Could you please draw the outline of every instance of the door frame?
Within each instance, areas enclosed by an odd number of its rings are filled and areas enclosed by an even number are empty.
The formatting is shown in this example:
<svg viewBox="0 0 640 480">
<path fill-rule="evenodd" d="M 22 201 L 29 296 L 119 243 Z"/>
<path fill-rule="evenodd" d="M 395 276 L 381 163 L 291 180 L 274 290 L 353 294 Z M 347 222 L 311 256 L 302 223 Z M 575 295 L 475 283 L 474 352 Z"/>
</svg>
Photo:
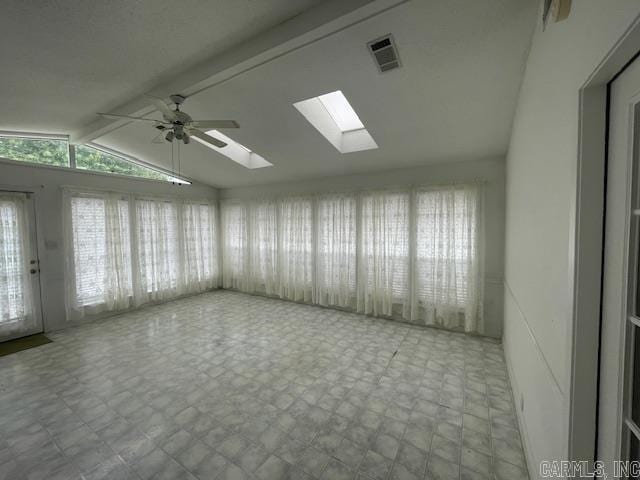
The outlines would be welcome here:
<svg viewBox="0 0 640 480">
<path fill-rule="evenodd" d="M 575 203 L 571 208 L 570 223 L 572 233 L 569 246 L 569 290 L 572 300 L 572 316 L 570 342 L 571 361 L 570 368 L 570 387 L 566 408 L 569 417 L 568 434 L 568 460 L 596 460 L 598 435 L 598 399 L 601 336 L 604 239 L 604 222 L 606 211 L 607 149 L 609 105 L 609 86 L 626 67 L 637 58 L 640 41 L 640 15 L 638 15 L 613 47 L 587 79 L 579 91 L 578 149 L 575 190 L 571 197 Z"/>
<path fill-rule="evenodd" d="M 37 280 L 38 284 L 38 295 L 33 297 L 33 301 L 37 302 L 41 320 L 41 328 L 38 333 L 44 333 L 46 330 L 46 322 L 43 298 L 43 289 L 42 274 L 44 263 L 42 252 L 44 252 L 44 238 L 42 232 L 41 220 L 38 206 L 40 197 L 38 191 L 45 187 L 41 186 L 28 186 L 22 185 L 0 184 L 0 191 L 29 194 L 32 198 L 33 212 L 30 213 L 33 217 L 35 238 L 31 239 L 37 256 L 39 272 Z M 26 336 L 22 334 L 16 334 L 6 338 L 2 341 L 8 341 Z"/>
</svg>

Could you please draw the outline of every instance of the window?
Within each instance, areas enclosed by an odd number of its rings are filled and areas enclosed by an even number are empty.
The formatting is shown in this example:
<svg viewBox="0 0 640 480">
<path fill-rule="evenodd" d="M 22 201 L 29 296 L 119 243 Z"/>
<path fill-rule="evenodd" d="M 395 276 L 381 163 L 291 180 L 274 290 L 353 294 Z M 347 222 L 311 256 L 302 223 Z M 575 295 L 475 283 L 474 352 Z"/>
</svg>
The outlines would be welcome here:
<svg viewBox="0 0 640 480">
<path fill-rule="evenodd" d="M 277 294 L 278 252 L 278 242 L 277 203 L 272 201 L 266 201 L 250 205 L 250 228 L 251 234 L 250 257 L 251 278 L 254 284 L 254 289 L 263 290 L 268 294 Z"/>
<path fill-rule="evenodd" d="M 466 307 L 474 278 L 473 271 L 477 256 L 476 243 L 477 226 L 475 192 L 467 187 L 450 187 L 423 191 L 416 194 L 417 229 L 416 248 L 417 293 L 420 301 L 430 305 L 440 305 L 462 309 Z"/>
<path fill-rule="evenodd" d="M 25 328 L 22 324 L 29 318 L 32 312 L 32 303 L 30 287 L 31 278 L 28 273 L 29 237 L 26 208 L 26 195 L 17 193 L 0 192 L 0 332 Z"/>
<path fill-rule="evenodd" d="M 217 222 L 217 209 L 214 203 L 163 199 L 132 198 L 128 195 L 64 188 L 63 193 L 66 265 L 66 304 L 68 318 L 75 319 L 105 311 L 120 310 L 152 301 L 168 299 L 186 293 L 194 293 L 218 287 Z"/>
<path fill-rule="evenodd" d="M 30 138 L 15 136 L 0 136 L 0 157 L 12 160 L 48 165 L 65 167 L 69 167 L 69 148 L 67 140 L 63 139 L 47 138 Z"/>
<path fill-rule="evenodd" d="M 178 290 L 179 264 L 178 215 L 176 204 L 168 201 L 160 200 L 136 200 L 138 251 L 138 261 L 141 279 L 142 291 L 148 293 L 151 299 L 159 299 L 168 298 L 175 295 Z"/>
<path fill-rule="evenodd" d="M 319 198 L 317 208 L 318 230 L 317 274 L 318 290 L 320 297 L 320 303 L 333 305 L 348 306 L 356 291 L 356 195 L 335 195 Z"/>
<path fill-rule="evenodd" d="M 249 169 L 254 169 L 268 167 L 274 165 L 263 157 L 252 151 L 248 148 L 216 130 L 208 130 L 207 134 L 228 144 L 224 147 L 218 147 L 197 136 L 190 137 L 200 143 L 210 148 L 227 157 L 237 163 Z"/>
<path fill-rule="evenodd" d="M 211 204 L 193 203 L 186 203 L 183 208 L 184 264 L 185 290 L 194 292 L 213 287 L 217 285 L 218 272 L 217 265 L 217 244 L 216 240 L 217 228 L 216 207 Z"/>
<path fill-rule="evenodd" d="M 79 309 L 86 307 L 98 307 L 109 310 L 128 306 L 132 293 L 132 278 L 129 219 L 129 201 L 106 194 L 102 196 L 92 196 L 88 195 L 74 196 L 70 199 L 73 247 L 75 307 Z"/>
<path fill-rule="evenodd" d="M 344 307 L 368 314 L 389 316 L 423 324 L 437 325 L 452 329 L 483 332 L 482 318 L 483 264 L 479 247 L 481 243 L 481 185 L 474 184 L 436 187 L 405 188 L 299 197 L 275 198 L 245 203 L 237 200 L 230 201 L 222 208 L 223 264 L 223 279 L 225 286 L 251 292 L 270 293 L 292 300 Z"/>
<path fill-rule="evenodd" d="M 280 257 L 282 291 L 284 296 L 297 301 L 310 300 L 313 278 L 313 203 L 311 199 L 303 198 L 288 198 L 280 202 L 280 239 L 281 246 Z"/>
<path fill-rule="evenodd" d="M 10 160 L 69 168 L 71 167 L 69 155 L 70 148 L 75 154 L 75 168 L 145 178 L 155 180 L 186 184 L 190 184 L 190 182 L 162 172 L 153 168 L 138 164 L 134 160 L 105 149 L 86 145 L 70 146 L 66 138 L 56 138 L 52 136 L 36 136 L 30 137 L 19 134 L 5 134 L 0 136 L 0 158 L 5 158 Z"/>
<path fill-rule="evenodd" d="M 223 274 L 223 286 L 226 288 L 235 288 L 242 289 L 246 288 L 245 279 L 246 273 L 247 251 L 247 213 L 245 205 L 227 203 L 222 205 L 221 212 L 222 236 L 223 248 L 224 254 L 222 258 Z"/>
<path fill-rule="evenodd" d="M 77 304 L 83 306 L 97 304 L 104 301 L 106 287 L 104 283 L 106 268 L 106 222 L 105 201 L 100 198 L 73 198 L 72 203 L 72 214 L 74 221 L 74 249 L 75 255 Z"/>
<path fill-rule="evenodd" d="M 367 130 L 359 117 L 342 92 L 339 90 L 295 103 L 294 107 L 341 153 L 347 153 L 379 148 L 376 142 Z"/>
<path fill-rule="evenodd" d="M 408 302 L 409 262 L 409 204 L 410 196 L 408 192 L 373 192 L 364 196 L 362 200 L 362 259 L 366 282 L 366 300 L 371 297 L 371 309 L 390 316 L 393 303 L 404 304 Z"/>
<path fill-rule="evenodd" d="M 134 163 L 118 155 L 89 146 L 83 145 L 79 145 L 75 147 L 75 155 L 76 167 L 79 169 L 97 171 L 157 180 L 185 183 L 184 181 L 175 178 L 152 169 Z"/>
</svg>

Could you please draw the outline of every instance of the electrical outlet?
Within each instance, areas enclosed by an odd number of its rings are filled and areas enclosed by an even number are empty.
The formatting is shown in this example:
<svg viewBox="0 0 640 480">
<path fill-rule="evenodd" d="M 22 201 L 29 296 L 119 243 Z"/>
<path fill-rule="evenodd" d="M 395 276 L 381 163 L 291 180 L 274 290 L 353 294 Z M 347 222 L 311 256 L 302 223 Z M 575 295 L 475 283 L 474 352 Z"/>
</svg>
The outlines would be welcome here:
<svg viewBox="0 0 640 480">
<path fill-rule="evenodd" d="M 522 413 L 524 410 L 524 397 L 522 393 L 521 392 L 520 399 L 520 409 Z"/>
</svg>

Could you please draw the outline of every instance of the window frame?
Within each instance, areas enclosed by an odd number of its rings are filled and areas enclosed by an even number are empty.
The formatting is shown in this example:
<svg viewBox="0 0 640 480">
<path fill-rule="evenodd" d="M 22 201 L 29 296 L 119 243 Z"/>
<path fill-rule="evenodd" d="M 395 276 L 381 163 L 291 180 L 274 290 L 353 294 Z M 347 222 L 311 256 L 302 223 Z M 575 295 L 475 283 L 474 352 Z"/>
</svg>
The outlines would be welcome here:
<svg viewBox="0 0 640 480">
<path fill-rule="evenodd" d="M 109 300 L 104 295 L 100 301 L 81 302 L 78 296 L 78 271 L 77 256 L 78 254 L 74 224 L 76 223 L 76 218 L 74 214 L 74 201 L 78 199 L 91 200 L 100 200 L 103 204 L 104 222 L 104 231 L 105 249 L 103 256 L 108 262 L 106 241 L 107 235 L 106 217 L 107 213 L 107 199 L 106 195 L 112 195 L 112 192 L 105 192 L 75 191 L 70 193 L 69 198 L 70 218 L 72 231 L 68 240 L 72 244 L 74 258 L 73 261 L 75 278 L 74 279 L 75 285 L 76 301 L 75 305 L 79 308 L 88 309 L 97 308 L 102 306 L 108 304 Z M 122 203 L 124 203 L 124 212 L 126 210 L 128 228 L 126 238 L 123 245 L 126 245 L 129 264 L 125 273 L 127 277 L 127 297 L 130 301 L 134 298 L 133 261 L 133 247 L 134 235 L 131 229 L 132 199 L 129 195 L 123 194 L 116 194 L 120 197 L 116 200 L 118 204 L 118 209 L 123 208 Z M 100 298 L 95 295 L 94 300 Z"/>
<path fill-rule="evenodd" d="M 478 245 L 473 238 L 454 238 L 454 243 L 461 242 L 461 248 L 455 250 L 453 257 L 446 257 L 444 261 L 453 263 L 461 269 L 455 279 L 462 281 L 459 293 L 456 297 L 456 305 L 451 305 L 463 313 L 471 291 L 470 283 L 472 278 L 466 268 L 467 264 L 473 257 L 478 255 Z M 420 189 L 415 192 L 415 204 L 416 214 L 415 219 L 416 223 L 415 228 L 416 234 L 420 233 L 420 222 L 426 218 L 418 212 L 422 201 L 421 196 L 435 195 L 444 190 L 449 190 L 453 193 L 456 215 L 452 220 L 454 235 L 464 230 L 464 224 L 471 221 L 478 222 L 477 205 L 472 220 L 463 214 L 470 213 L 465 211 L 464 205 L 467 200 L 465 188 L 465 184 L 442 188 L 437 187 Z M 440 258 L 437 256 L 425 255 L 421 249 L 422 245 L 415 239 L 415 267 L 418 271 L 420 266 Z M 426 285 L 418 285 L 415 292 L 418 297 L 418 304 L 423 307 L 430 305 L 431 301 L 426 300 L 421 296 L 431 296 L 435 302 L 435 293 L 432 288 Z"/>
<path fill-rule="evenodd" d="M 67 148 L 67 153 L 68 165 L 60 165 L 41 163 L 15 159 L 0 156 L 0 161 L 7 161 L 12 163 L 25 164 L 33 166 L 45 167 L 58 169 L 63 168 L 73 168 L 72 158 L 68 136 L 62 135 L 48 134 L 32 133 L 14 132 L 0 131 L 0 139 L 7 138 L 42 141 L 47 140 L 53 140 L 66 142 Z"/>
<path fill-rule="evenodd" d="M 32 162 L 8 158 L 0 156 L 0 164 L 19 165 L 25 165 L 38 168 L 61 170 L 70 170 L 95 175 L 124 177 L 125 178 L 147 181 L 166 183 L 176 183 L 182 185 L 191 185 L 193 181 L 181 175 L 175 174 L 160 167 L 156 166 L 124 153 L 92 142 L 87 142 L 84 146 L 98 150 L 104 153 L 118 157 L 124 161 L 132 163 L 140 167 L 150 169 L 175 180 L 164 180 L 89 169 L 77 168 L 75 159 L 76 157 L 76 145 L 70 143 L 68 135 L 27 132 L 17 132 L 0 130 L 0 138 L 18 138 L 38 140 L 59 140 L 67 142 L 68 152 L 68 165 L 56 165 Z"/>
</svg>

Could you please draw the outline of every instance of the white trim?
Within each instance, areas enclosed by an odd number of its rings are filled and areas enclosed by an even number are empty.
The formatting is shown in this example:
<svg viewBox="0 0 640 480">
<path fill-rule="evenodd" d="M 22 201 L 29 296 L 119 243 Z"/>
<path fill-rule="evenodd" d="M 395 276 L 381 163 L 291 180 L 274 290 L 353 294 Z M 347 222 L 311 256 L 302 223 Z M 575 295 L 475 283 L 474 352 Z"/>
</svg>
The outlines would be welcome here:
<svg viewBox="0 0 640 480">
<path fill-rule="evenodd" d="M 69 136 L 65 134 L 54 134 L 44 133 L 26 132 L 10 131 L 0 130 L 0 137 L 23 138 L 35 139 L 39 139 L 62 140 L 69 141 Z"/>
<path fill-rule="evenodd" d="M 570 337 L 571 365 L 570 392 L 566 399 L 569 417 L 568 434 L 568 459 L 573 460 L 592 460 L 595 455 L 598 388 L 597 384 L 600 326 L 602 237 L 604 204 L 605 139 L 606 97 L 607 84 L 635 54 L 640 44 L 640 16 L 638 16 L 619 40 L 590 75 L 580 90 L 579 108 L 578 152 L 575 191 L 575 206 L 570 217 L 572 232 L 569 248 L 569 262 L 571 274 L 569 280 L 569 292 L 573 300 Z"/>
<path fill-rule="evenodd" d="M 156 194 L 144 194 L 136 193 L 131 191 L 97 187 L 89 187 L 74 185 L 68 185 L 65 184 L 60 186 L 60 188 L 67 191 L 71 194 L 88 195 L 102 195 L 107 194 L 120 195 L 137 200 L 146 200 L 161 201 L 178 202 L 190 204 L 216 205 L 219 200 L 203 197 L 199 197 L 195 198 L 176 195 Z"/>
<path fill-rule="evenodd" d="M 562 383 L 558 379 L 555 374 L 545 355 L 543 350 L 538 342 L 536 337 L 525 314 L 517 300 L 515 295 L 506 280 L 504 282 L 505 293 L 509 293 L 523 320 L 528 335 L 537 352 L 539 353 L 549 377 L 553 380 L 553 384 L 557 390 L 557 392 L 560 396 L 564 396 L 564 391 Z M 515 379 L 512 375 L 511 382 Z"/>
<path fill-rule="evenodd" d="M 115 173 L 90 170 L 73 168 L 66 166 L 62 166 L 43 164 L 33 162 L 14 160 L 2 157 L 0 157 L 0 165 L 5 164 L 17 166 L 25 166 L 34 168 L 69 171 L 84 174 L 123 178 L 140 181 L 152 182 L 165 184 L 168 183 L 173 183 L 169 180 L 161 180 Z M 182 185 L 186 186 L 193 185 L 194 181 L 185 179 L 184 181 L 190 182 Z"/>
<path fill-rule="evenodd" d="M 635 422 L 629 419 L 625 419 L 625 423 L 632 433 L 639 439 L 640 439 L 640 429 L 635 423 Z"/>
<path fill-rule="evenodd" d="M 81 146 L 86 146 L 97 150 L 103 153 L 122 158 L 124 161 L 129 162 L 141 167 L 147 168 L 161 174 L 186 182 L 192 183 L 192 181 L 185 178 L 168 170 L 137 158 L 94 142 L 89 142 Z M 119 174 L 118 175 L 128 176 L 130 175 Z M 79 145 L 74 145 L 74 150 L 77 146 Z M 110 173 L 109 171 L 104 173 Z"/>
<path fill-rule="evenodd" d="M 22 160 L 16 160 L 0 157 L 0 161 L 7 161 L 44 167 L 64 168 L 73 170 L 122 176 L 132 178 L 139 178 L 156 181 L 167 182 L 172 182 L 174 179 L 187 184 L 192 184 L 193 180 L 187 178 L 163 168 L 137 158 L 122 152 L 109 148 L 93 142 L 86 143 L 84 146 L 95 149 L 104 153 L 118 157 L 125 161 L 169 177 L 171 178 L 167 180 L 148 179 L 148 178 L 111 172 L 107 172 L 78 168 L 76 162 L 76 150 L 77 145 L 70 142 L 68 135 L 38 133 L 9 131 L 0 130 L 0 138 L 15 138 L 41 140 L 58 140 L 67 142 L 69 166 L 44 164 Z"/>
<path fill-rule="evenodd" d="M 166 98 L 172 93 L 178 91 L 188 96 L 192 96 L 209 88 L 222 84 L 282 57 L 289 55 L 319 41 L 337 34 L 402 5 L 406 4 L 410 0 L 328 0 L 244 42 L 236 48 L 212 57 L 197 65 L 180 73 L 177 77 L 156 86 L 147 93 Z M 131 121 L 100 118 L 72 133 L 71 137 L 72 143 L 85 143 L 127 125 Z M 142 95 L 131 98 L 111 111 L 136 116 L 144 116 L 156 110 Z"/>
</svg>

